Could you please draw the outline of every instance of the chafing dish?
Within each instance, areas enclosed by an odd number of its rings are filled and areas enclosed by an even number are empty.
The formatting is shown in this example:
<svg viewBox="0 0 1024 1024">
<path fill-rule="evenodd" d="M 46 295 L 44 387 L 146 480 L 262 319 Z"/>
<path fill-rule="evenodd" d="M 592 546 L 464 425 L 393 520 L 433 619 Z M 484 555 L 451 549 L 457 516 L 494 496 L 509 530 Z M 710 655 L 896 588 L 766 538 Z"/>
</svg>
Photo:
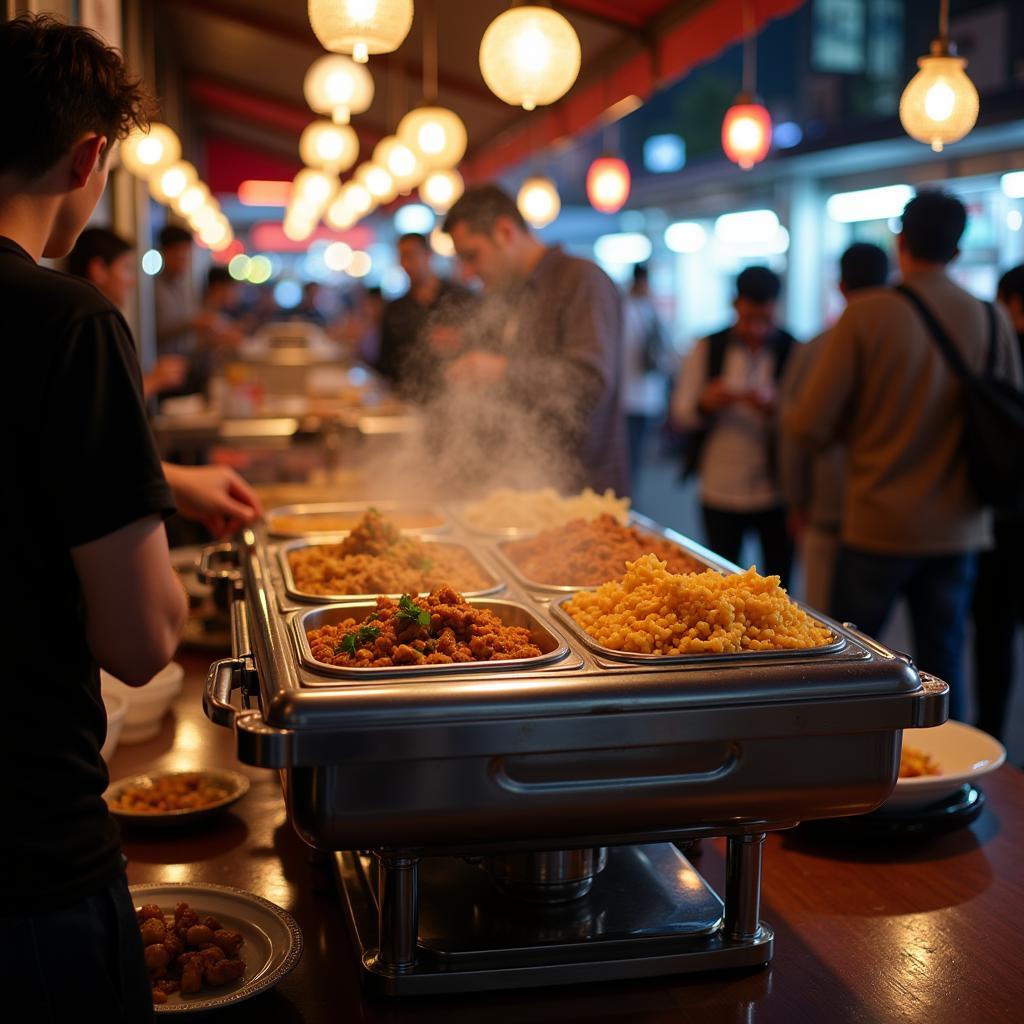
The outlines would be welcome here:
<svg viewBox="0 0 1024 1024">
<path fill-rule="evenodd" d="M 369 597 L 383 596 L 398 598 L 402 594 L 317 594 L 302 589 L 295 580 L 290 561 L 289 555 L 306 548 L 323 546 L 339 543 L 346 538 L 347 534 L 336 534 L 296 540 L 278 546 L 278 557 L 281 576 L 286 594 L 295 601 L 306 603 L 357 603 L 365 601 Z M 438 545 L 465 550 L 470 556 L 488 582 L 486 586 L 478 589 L 462 591 L 466 597 L 480 597 L 497 593 L 503 590 L 505 585 L 482 559 L 463 545 L 424 536 L 419 538 L 426 545 Z"/>
<path fill-rule="evenodd" d="M 513 584 L 507 594 L 569 647 L 562 659 L 514 669 L 411 675 L 382 673 L 369 680 L 332 677 L 302 658 L 293 625 L 298 616 L 275 601 L 275 559 L 263 533 L 246 528 L 233 547 L 234 568 L 215 563 L 232 588 L 233 656 L 212 665 L 203 702 L 211 719 L 233 729 L 242 762 L 280 769 L 291 823 L 310 845 L 333 854 L 360 964 L 369 983 L 395 995 L 565 983 L 765 964 L 772 958 L 773 931 L 760 917 L 761 849 L 766 833 L 804 820 L 869 812 L 885 799 L 897 779 L 902 728 L 937 725 L 947 717 L 948 687 L 853 628 L 826 620 L 837 640 L 828 650 L 638 663 L 602 656 L 564 629 L 548 601 Z M 725 899 L 713 891 L 674 844 L 712 836 L 727 838 Z M 694 555 L 728 570 L 729 564 L 681 538 Z M 455 536 L 486 557 L 494 549 L 459 532 Z"/>
<path fill-rule="evenodd" d="M 413 535 L 443 533 L 451 527 L 448 519 L 440 509 L 430 506 L 410 509 L 406 507 L 400 509 L 394 500 L 375 501 L 291 504 L 271 509 L 265 515 L 269 533 L 274 537 L 297 538 L 345 533 L 345 529 L 333 528 L 316 528 L 315 517 L 332 516 L 350 518 L 354 527 L 369 508 L 375 508 L 387 516 L 393 517 L 396 512 L 402 512 L 405 518 L 415 521 L 418 516 L 422 525 L 400 526 L 401 532 Z M 287 517 L 301 520 L 308 516 L 307 528 L 297 529 L 280 528 L 278 521 Z"/>
</svg>

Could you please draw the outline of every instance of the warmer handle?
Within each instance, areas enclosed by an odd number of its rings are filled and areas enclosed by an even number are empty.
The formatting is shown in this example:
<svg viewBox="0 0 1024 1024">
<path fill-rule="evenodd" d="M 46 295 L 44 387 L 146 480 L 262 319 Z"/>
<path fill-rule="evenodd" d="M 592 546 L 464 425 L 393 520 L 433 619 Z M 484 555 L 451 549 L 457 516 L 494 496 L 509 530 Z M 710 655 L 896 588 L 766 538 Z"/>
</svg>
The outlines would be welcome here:
<svg viewBox="0 0 1024 1024">
<path fill-rule="evenodd" d="M 914 720 L 909 727 L 924 728 L 939 726 L 949 718 L 949 684 L 932 674 L 918 670 L 922 689 L 915 697 L 913 712 Z"/>
<path fill-rule="evenodd" d="M 238 553 L 233 542 L 223 542 L 218 544 L 208 545 L 203 548 L 197 573 L 202 581 L 211 584 L 228 581 L 233 582 L 241 580 L 241 573 L 238 564 Z M 229 561 L 227 555 L 231 556 L 231 567 L 225 567 L 216 563 Z"/>
<path fill-rule="evenodd" d="M 203 707 L 208 718 L 216 724 L 228 728 L 234 727 L 237 710 L 231 702 L 231 693 L 242 686 L 243 672 L 246 663 L 240 658 L 233 657 L 218 660 L 211 665 L 207 677 L 203 699 Z"/>
</svg>

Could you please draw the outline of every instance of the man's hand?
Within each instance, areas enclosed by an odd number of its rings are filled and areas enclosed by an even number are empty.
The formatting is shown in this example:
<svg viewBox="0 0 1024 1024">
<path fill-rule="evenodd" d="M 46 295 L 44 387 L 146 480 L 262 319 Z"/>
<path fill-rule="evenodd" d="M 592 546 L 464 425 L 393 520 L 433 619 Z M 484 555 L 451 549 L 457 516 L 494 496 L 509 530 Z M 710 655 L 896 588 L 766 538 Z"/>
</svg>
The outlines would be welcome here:
<svg viewBox="0 0 1024 1024">
<path fill-rule="evenodd" d="M 774 414 L 776 406 L 776 395 L 773 389 L 761 389 L 748 391 L 742 395 L 742 400 L 757 411 L 767 415 Z"/>
<path fill-rule="evenodd" d="M 698 404 L 699 410 L 705 414 L 712 414 L 732 404 L 736 399 L 736 395 L 726 387 L 725 381 L 721 376 L 708 381 L 702 392 Z"/>
<path fill-rule="evenodd" d="M 178 355 L 166 355 L 158 358 L 149 374 L 144 375 L 143 386 L 145 396 L 149 397 L 179 386 L 184 382 L 188 369 L 188 362 L 185 357 Z"/>
<path fill-rule="evenodd" d="M 461 385 L 493 386 L 502 380 L 506 374 L 508 361 L 507 357 L 483 351 L 471 351 L 457 358 L 446 370 L 446 377 L 449 382 Z"/>
<path fill-rule="evenodd" d="M 246 482 L 232 469 L 222 466 L 183 467 L 164 463 L 164 472 L 173 492 L 179 512 L 186 518 L 200 522 L 217 538 L 233 532 L 240 526 L 251 523 L 262 514 L 262 507 L 258 498 Z"/>
</svg>

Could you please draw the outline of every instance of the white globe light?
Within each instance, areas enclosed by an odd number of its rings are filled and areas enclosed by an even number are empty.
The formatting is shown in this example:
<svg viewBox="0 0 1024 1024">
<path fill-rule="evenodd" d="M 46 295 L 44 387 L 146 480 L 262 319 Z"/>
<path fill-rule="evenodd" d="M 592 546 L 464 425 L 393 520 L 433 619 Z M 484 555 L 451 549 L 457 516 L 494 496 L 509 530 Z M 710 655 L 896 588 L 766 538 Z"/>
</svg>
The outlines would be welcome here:
<svg viewBox="0 0 1024 1024">
<path fill-rule="evenodd" d="M 350 264 L 353 254 L 353 250 L 348 244 L 339 241 L 329 244 L 323 254 L 324 264 L 331 270 L 337 272 L 345 271 Z"/>
<path fill-rule="evenodd" d="M 526 179 L 517 194 L 517 206 L 524 219 L 534 228 L 541 228 L 551 223 L 559 214 L 561 206 L 559 194 L 553 182 L 548 178 L 537 176 Z"/>
<path fill-rule="evenodd" d="M 187 161 L 178 161 L 157 172 L 149 179 L 149 190 L 154 199 L 165 204 L 169 204 L 179 197 L 187 187 L 197 181 L 198 177 L 195 167 Z"/>
<path fill-rule="evenodd" d="M 337 53 L 351 53 L 356 62 L 365 63 L 369 55 L 392 52 L 400 46 L 409 32 L 413 17 L 413 0 L 308 0 L 309 20 L 315 34 L 325 49 Z"/>
<path fill-rule="evenodd" d="M 457 114 L 447 108 L 433 106 L 414 109 L 407 114 L 398 125 L 397 136 L 417 153 L 428 168 L 453 168 L 464 156 L 468 140 L 465 126 Z"/>
<path fill-rule="evenodd" d="M 338 125 L 325 120 L 311 122 L 304 130 L 299 141 L 299 151 L 300 157 L 305 165 L 333 174 L 348 170 L 357 161 L 359 150 L 359 140 L 354 130 L 348 125 Z"/>
<path fill-rule="evenodd" d="M 431 232 L 429 238 L 432 249 L 438 255 L 444 258 L 450 258 L 455 255 L 455 247 L 450 235 L 445 232 L 439 227 L 435 227 Z"/>
<path fill-rule="evenodd" d="M 120 149 L 121 159 L 124 165 L 132 174 L 147 180 L 158 171 L 179 160 L 181 155 L 180 141 L 174 131 L 165 124 L 155 122 L 150 124 L 148 130 L 144 132 L 137 130 L 132 132 L 121 142 Z"/>
<path fill-rule="evenodd" d="M 531 110 L 537 106 L 555 102 L 569 90 L 577 78 L 581 62 L 581 49 L 578 36 L 566 18 L 549 7 L 522 6 L 510 9 L 499 15 L 486 29 L 480 45 L 479 62 L 482 75 L 489 88 L 504 102 Z"/>
<path fill-rule="evenodd" d="M 354 180 L 365 186 L 377 203 L 381 205 L 391 202 L 398 194 L 391 174 L 382 167 L 372 162 L 366 162 L 359 166 L 354 175 Z"/>
<path fill-rule="evenodd" d="M 933 49 L 933 55 L 918 59 L 919 72 L 909 81 L 902 95 L 899 107 L 900 120 L 907 134 L 916 140 L 930 145 L 938 153 L 947 144 L 955 142 L 967 135 L 975 125 L 979 109 L 979 97 L 975 87 L 965 72 L 966 60 Z"/>
<path fill-rule="evenodd" d="M 347 272 L 351 277 L 361 278 L 366 276 L 372 268 L 372 260 L 368 253 L 361 250 L 357 250 L 352 253 L 351 259 L 347 268 Z"/>
<path fill-rule="evenodd" d="M 222 215 L 216 201 L 212 200 L 199 208 L 189 217 L 189 222 L 194 231 L 201 233 L 220 221 Z"/>
<path fill-rule="evenodd" d="M 330 203 L 337 191 L 339 184 L 336 176 L 319 170 L 307 167 L 300 171 L 293 180 L 293 198 L 307 201 L 319 213 Z"/>
<path fill-rule="evenodd" d="M 208 203 L 210 196 L 209 188 L 203 182 L 196 182 L 186 188 L 173 203 L 174 208 L 179 215 L 188 218 L 200 208 Z"/>
<path fill-rule="evenodd" d="M 366 187 L 356 181 L 350 181 L 343 186 L 339 194 L 339 201 L 344 203 L 358 218 L 367 215 L 375 206 L 373 198 Z"/>
<path fill-rule="evenodd" d="M 311 109 L 318 113 L 330 115 L 336 124 L 347 124 L 351 116 L 365 112 L 373 101 L 375 89 L 372 77 L 367 69 L 346 57 L 335 54 L 327 54 L 315 60 L 306 73 L 303 86 L 305 98 Z"/>
<path fill-rule="evenodd" d="M 301 242 L 308 238 L 313 232 L 315 224 L 301 218 L 285 216 L 282 227 L 285 235 L 289 240 L 295 242 Z"/>
<path fill-rule="evenodd" d="M 324 215 L 324 219 L 331 228 L 338 231 L 345 231 L 356 223 L 359 217 L 344 200 L 344 196 L 339 196 L 327 209 Z"/>
<path fill-rule="evenodd" d="M 395 136 L 387 136 L 378 143 L 373 152 L 373 162 L 385 168 L 392 177 L 395 186 L 401 191 L 407 191 L 417 185 L 425 175 L 425 169 L 419 157 L 410 147 Z"/>
<path fill-rule="evenodd" d="M 436 170 L 429 175 L 419 187 L 420 198 L 438 214 L 444 214 L 460 198 L 465 189 L 463 178 L 457 170 Z"/>
</svg>

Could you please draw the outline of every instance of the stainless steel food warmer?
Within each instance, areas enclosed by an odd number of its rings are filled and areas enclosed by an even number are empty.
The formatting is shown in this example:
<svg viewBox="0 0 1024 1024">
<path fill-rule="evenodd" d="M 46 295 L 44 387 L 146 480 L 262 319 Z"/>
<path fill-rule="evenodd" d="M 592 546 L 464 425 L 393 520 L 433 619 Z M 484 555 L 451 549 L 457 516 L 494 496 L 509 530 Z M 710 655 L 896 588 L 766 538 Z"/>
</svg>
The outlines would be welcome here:
<svg viewBox="0 0 1024 1024">
<path fill-rule="evenodd" d="M 359 605 L 297 605 L 286 591 L 276 544 L 249 528 L 233 544 L 207 549 L 202 572 L 231 593 L 233 656 L 211 666 L 204 703 L 211 720 L 234 729 L 241 761 L 280 770 L 292 824 L 309 845 L 333 855 L 364 977 L 393 995 L 545 985 L 765 964 L 772 958 L 773 930 L 760 919 L 761 850 L 766 833 L 810 819 L 865 813 L 880 805 L 896 783 L 902 729 L 938 725 L 947 717 L 948 687 L 853 628 L 827 620 L 836 642 L 820 650 L 668 660 L 616 658 L 593 648 L 546 598 L 512 582 L 500 598 L 537 637 L 545 657 L 516 666 L 473 665 L 447 671 L 332 670 L 313 661 L 303 635 L 307 625 L 357 615 Z M 727 875 L 723 898 L 711 889 L 679 848 L 705 837 L 726 837 Z M 454 536 L 487 563 L 494 544 L 459 530 Z M 726 570 L 729 564 L 673 534 L 697 559 Z"/>
</svg>

